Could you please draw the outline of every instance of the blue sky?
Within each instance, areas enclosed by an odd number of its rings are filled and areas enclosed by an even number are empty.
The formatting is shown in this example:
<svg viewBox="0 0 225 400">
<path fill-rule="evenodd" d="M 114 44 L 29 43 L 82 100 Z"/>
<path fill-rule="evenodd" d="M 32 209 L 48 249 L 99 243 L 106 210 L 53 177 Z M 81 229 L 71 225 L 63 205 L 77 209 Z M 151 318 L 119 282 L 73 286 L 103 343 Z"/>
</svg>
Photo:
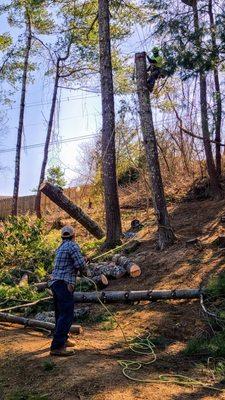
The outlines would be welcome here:
<svg viewBox="0 0 225 400">
<path fill-rule="evenodd" d="M 60 94 L 61 102 L 55 117 L 55 125 L 54 134 L 59 140 L 66 139 L 94 134 L 101 128 L 101 97 L 98 89 L 96 94 L 83 90 L 69 90 L 61 89 Z M 44 142 L 46 133 L 46 120 L 48 120 L 49 109 L 51 100 L 51 78 L 47 78 L 43 79 L 43 72 L 41 69 L 36 75 L 35 83 L 29 85 L 27 93 L 23 145 L 29 145 Z M 60 165 L 64 171 L 68 184 L 74 179 L 79 177 L 75 171 L 78 166 L 79 162 L 80 145 L 87 140 L 81 140 L 52 146 L 49 155 L 49 166 L 54 165 Z M 21 159 L 21 166 L 20 195 L 30 195 L 32 189 L 37 187 L 43 154 L 43 147 L 30 149 L 22 150 Z M 0 151 L 15 148 L 16 142 L 19 110 L 20 90 L 18 85 L 18 90 L 14 98 L 14 103 L 10 106 L 5 107 L 7 118 L 7 123 L 3 134 L 0 133 Z M 0 166 L 4 168 L 0 173 L 0 195 L 12 195 L 13 189 L 15 151 L 0 152 Z M 143 44 L 144 35 L 142 29 L 136 28 L 135 34 L 123 44 L 122 49 L 124 53 L 133 53 L 147 49 Z M 1 33 L 9 31 L 9 27 L 3 17 L 0 18 Z"/>
</svg>

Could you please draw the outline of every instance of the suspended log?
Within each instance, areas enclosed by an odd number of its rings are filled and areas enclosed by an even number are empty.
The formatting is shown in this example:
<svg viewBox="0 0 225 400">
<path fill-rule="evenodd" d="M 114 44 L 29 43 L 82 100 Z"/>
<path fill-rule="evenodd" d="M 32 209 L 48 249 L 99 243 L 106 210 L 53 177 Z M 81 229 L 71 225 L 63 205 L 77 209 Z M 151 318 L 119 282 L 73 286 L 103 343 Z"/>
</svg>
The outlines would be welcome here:
<svg viewBox="0 0 225 400">
<path fill-rule="evenodd" d="M 141 268 L 135 263 L 128 258 L 119 254 L 117 254 L 113 257 L 113 261 L 117 264 L 124 268 L 129 276 L 133 277 L 137 277 L 141 275 Z"/>
<path fill-rule="evenodd" d="M 141 301 L 145 300 L 149 301 L 164 300 L 189 299 L 195 299 L 199 298 L 201 293 L 203 293 L 202 289 L 178 289 L 176 290 L 154 290 L 132 291 L 102 291 L 97 293 L 95 292 L 74 292 L 74 298 L 76 303 L 98 303 L 99 299 L 105 303 L 127 303 Z"/>
<path fill-rule="evenodd" d="M 40 187 L 40 191 L 42 192 L 56 204 L 84 227 L 94 236 L 98 239 L 103 238 L 105 234 L 95 221 L 93 221 L 90 217 L 86 215 L 82 209 L 73 203 L 63 194 L 63 190 L 59 187 L 53 185 L 45 180 Z"/>
<path fill-rule="evenodd" d="M 41 328 L 47 330 L 53 331 L 55 327 L 55 324 L 47 322 L 27 318 L 9 314 L 0 312 L 0 321 L 4 322 L 8 322 L 22 325 L 34 328 Z M 70 332 L 77 334 L 81 334 L 83 331 L 82 327 L 79 325 L 72 325 Z"/>
</svg>

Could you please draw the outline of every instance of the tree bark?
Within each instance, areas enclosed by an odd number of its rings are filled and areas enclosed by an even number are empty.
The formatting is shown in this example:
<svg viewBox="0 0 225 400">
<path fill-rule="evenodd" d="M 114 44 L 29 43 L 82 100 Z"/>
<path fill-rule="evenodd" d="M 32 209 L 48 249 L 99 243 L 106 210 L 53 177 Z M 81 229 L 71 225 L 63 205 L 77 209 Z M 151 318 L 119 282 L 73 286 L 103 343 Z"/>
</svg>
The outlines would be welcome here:
<svg viewBox="0 0 225 400">
<path fill-rule="evenodd" d="M 123 256 L 119 254 L 115 254 L 112 260 L 118 265 L 126 270 L 126 273 L 131 277 L 136 278 L 134 277 L 139 277 L 141 274 L 141 269 L 137 264 L 132 261 L 127 257 Z"/>
<path fill-rule="evenodd" d="M 121 235 L 121 223 L 118 193 L 116 171 L 115 133 L 115 119 L 114 102 L 113 83 L 111 58 L 110 25 L 109 4 L 108 0 L 98 0 L 99 39 L 100 61 L 101 88 L 102 98 L 102 168 L 105 202 L 106 224 L 106 241 L 103 248 L 112 248 L 121 243 L 120 237 Z"/>
<path fill-rule="evenodd" d="M 57 97 L 58 88 L 59 76 L 59 60 L 58 58 L 56 66 L 56 70 L 54 86 L 52 99 L 50 113 L 46 138 L 44 150 L 44 156 L 43 158 L 41 170 L 37 193 L 35 201 L 35 208 L 36 214 L 38 218 L 41 218 L 41 193 L 40 188 L 41 184 L 44 180 L 45 176 L 46 167 L 48 160 L 49 146 L 51 138 L 52 130 L 53 123 L 55 110 Z"/>
<path fill-rule="evenodd" d="M 137 85 L 137 89 L 139 102 L 139 109 L 142 131 L 148 165 L 151 181 L 152 198 L 158 224 L 158 247 L 162 250 L 167 246 L 173 244 L 175 239 L 175 236 L 171 227 L 167 210 L 159 162 L 158 156 L 158 152 L 154 128 L 149 93 L 147 86 L 146 52 L 142 52 L 135 55 Z"/>
<path fill-rule="evenodd" d="M 27 29 L 27 40 L 26 45 L 24 62 L 23 69 L 22 84 L 20 104 L 19 122 L 18 126 L 16 150 L 15 165 L 14 186 L 12 202 L 12 215 L 16 216 L 18 212 L 18 196 L 19 192 L 20 174 L 20 167 L 21 153 L 22 139 L 24 122 L 25 104 L 26 95 L 27 77 L 29 65 L 29 57 L 31 48 L 32 36 L 31 27 L 30 23 L 29 16 L 27 16 L 27 23 L 26 21 Z"/>
<path fill-rule="evenodd" d="M 55 327 L 55 324 L 37 320 L 21 317 L 14 315 L 9 314 L 0 312 L 0 321 L 13 323 L 22 325 L 34 328 L 39 328 L 54 331 Z M 72 325 L 70 332 L 78 334 L 81 334 L 83 331 L 82 327 L 79 325 Z"/>
<path fill-rule="evenodd" d="M 95 268 L 90 270 L 91 276 L 93 277 L 98 276 L 102 274 L 106 276 L 107 278 L 112 279 L 119 279 L 125 275 L 126 275 L 126 271 L 125 268 L 122 267 L 117 265 L 117 266 L 111 263 L 107 263 L 105 264 L 101 264 L 99 265 Z"/>
<path fill-rule="evenodd" d="M 81 208 L 77 206 L 68 199 L 63 193 L 62 189 L 47 182 L 43 182 L 40 187 L 40 191 L 44 193 L 48 197 L 56 204 L 69 214 L 73 218 L 77 221 L 84 227 L 94 236 L 98 239 L 104 238 L 104 233 L 102 229 L 98 225 L 98 224 L 85 214 Z"/>
<path fill-rule="evenodd" d="M 126 303 L 140 301 L 170 300 L 189 299 L 198 299 L 203 292 L 199 289 L 182 289 L 178 290 L 161 290 L 155 291 L 153 290 L 134 291 L 117 291 L 93 292 L 74 292 L 74 298 L 76 303 L 99 303 L 99 299 L 105 303 Z"/>
<path fill-rule="evenodd" d="M 201 114 L 201 118 L 203 141 L 205 151 L 207 168 L 210 180 L 211 191 L 213 196 L 218 196 L 220 192 L 219 184 L 214 161 L 213 156 L 210 140 L 209 124 L 208 119 L 207 93 L 207 86 L 206 75 L 204 71 L 200 70 L 199 74 L 200 78 L 199 85 L 200 83 L 200 94 Z M 200 26 L 199 27 L 198 4 L 198 0 L 194 0 L 192 6 L 194 18 L 194 26 L 196 38 L 196 46 L 199 52 L 201 51 L 201 40 L 199 36 L 199 32 Z"/>
<path fill-rule="evenodd" d="M 218 176 L 222 175 L 221 174 L 221 147 L 219 143 L 221 140 L 221 135 L 222 113 L 222 102 L 220 84 L 218 67 L 216 65 L 213 71 L 214 78 L 215 92 L 215 104 L 216 108 L 215 127 L 215 139 L 218 143 L 216 145 L 216 171 Z M 208 5 L 208 10 L 210 22 L 211 38 L 213 51 L 218 62 L 218 51 L 216 37 L 216 28 L 213 11 L 212 0 L 209 0 Z"/>
</svg>

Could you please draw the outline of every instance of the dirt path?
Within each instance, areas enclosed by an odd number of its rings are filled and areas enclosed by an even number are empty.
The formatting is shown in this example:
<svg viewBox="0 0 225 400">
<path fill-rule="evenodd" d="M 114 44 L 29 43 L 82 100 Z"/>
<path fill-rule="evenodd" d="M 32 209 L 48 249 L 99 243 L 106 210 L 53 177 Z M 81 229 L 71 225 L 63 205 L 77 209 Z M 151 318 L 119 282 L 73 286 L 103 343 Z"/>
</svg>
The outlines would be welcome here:
<svg viewBox="0 0 225 400">
<path fill-rule="evenodd" d="M 41 333 L 10 325 L 0 327 L 0 376 L 1 400 L 6 400 L 8 395 L 20 390 L 34 394 L 47 394 L 49 399 L 62 400 L 90 400 L 150 399 L 155 400 L 169 399 L 176 400 L 225 399 L 225 395 L 206 389 L 180 386 L 173 384 L 153 384 L 132 382 L 124 377 L 117 360 L 122 359 L 137 359 L 135 355 L 125 348 L 120 332 L 118 328 L 108 331 L 102 330 L 102 324 L 91 327 L 86 327 L 84 335 L 76 338 L 77 342 L 77 351 L 76 356 L 66 359 L 49 358 L 48 351 L 50 340 Z M 159 342 L 156 347 L 157 359 L 155 363 L 144 368 L 140 373 L 136 372 L 134 376 L 143 379 L 155 379 L 161 374 L 182 374 L 214 384 L 209 370 L 199 364 L 199 360 L 194 360 L 184 356 L 182 352 L 185 346 L 185 341 L 180 339 L 189 336 L 191 330 L 196 329 L 199 322 L 195 323 L 195 315 L 198 309 L 197 303 L 192 302 L 192 312 L 187 319 L 186 316 L 190 305 L 185 302 L 181 304 L 175 303 L 171 304 L 153 304 L 150 310 L 148 306 L 136 306 L 132 311 L 126 307 L 117 314 L 117 318 L 122 322 L 127 335 L 133 335 L 137 328 L 152 332 L 155 337 L 160 330 Z M 52 371 L 44 370 L 50 359 L 56 364 Z"/>
</svg>

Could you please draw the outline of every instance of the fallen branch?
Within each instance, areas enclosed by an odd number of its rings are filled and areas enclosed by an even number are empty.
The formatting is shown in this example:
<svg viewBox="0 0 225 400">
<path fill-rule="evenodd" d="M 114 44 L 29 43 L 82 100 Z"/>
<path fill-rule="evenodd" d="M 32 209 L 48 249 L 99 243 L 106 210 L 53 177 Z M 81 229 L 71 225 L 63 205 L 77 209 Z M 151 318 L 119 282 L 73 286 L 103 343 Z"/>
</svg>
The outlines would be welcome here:
<svg viewBox="0 0 225 400">
<path fill-rule="evenodd" d="M 14 310 L 22 308 L 30 307 L 35 305 L 41 302 L 52 299 L 52 297 L 47 297 L 40 299 L 33 302 L 22 304 L 6 308 L 2 309 L 0 309 L 0 312 L 2 312 Z"/>
<path fill-rule="evenodd" d="M 34 328 L 40 328 L 45 329 L 50 331 L 54 331 L 55 327 L 55 324 L 37 320 L 21 317 L 14 315 L 9 314 L 0 312 L 0 321 L 4 322 L 8 322 L 22 325 Z M 82 327 L 79 325 L 72 325 L 70 332 L 78 334 L 81 334 L 83 331 Z"/>
<path fill-rule="evenodd" d="M 127 303 L 141 301 L 171 300 L 194 299 L 200 298 L 200 296 L 205 291 L 202 289 L 178 289 L 176 290 L 154 290 L 132 291 L 118 291 L 84 292 L 74 292 L 74 298 L 76 303 L 99 303 L 99 299 L 105 303 Z"/>
<path fill-rule="evenodd" d="M 94 236 L 98 239 L 103 238 L 105 234 L 95 221 L 94 221 L 87 215 L 86 215 L 82 209 L 70 201 L 64 194 L 62 189 L 57 186 L 55 186 L 45 180 L 40 187 L 40 191 L 44 193 L 47 197 L 65 211 L 73 218 L 77 221 L 84 227 Z"/>
</svg>

